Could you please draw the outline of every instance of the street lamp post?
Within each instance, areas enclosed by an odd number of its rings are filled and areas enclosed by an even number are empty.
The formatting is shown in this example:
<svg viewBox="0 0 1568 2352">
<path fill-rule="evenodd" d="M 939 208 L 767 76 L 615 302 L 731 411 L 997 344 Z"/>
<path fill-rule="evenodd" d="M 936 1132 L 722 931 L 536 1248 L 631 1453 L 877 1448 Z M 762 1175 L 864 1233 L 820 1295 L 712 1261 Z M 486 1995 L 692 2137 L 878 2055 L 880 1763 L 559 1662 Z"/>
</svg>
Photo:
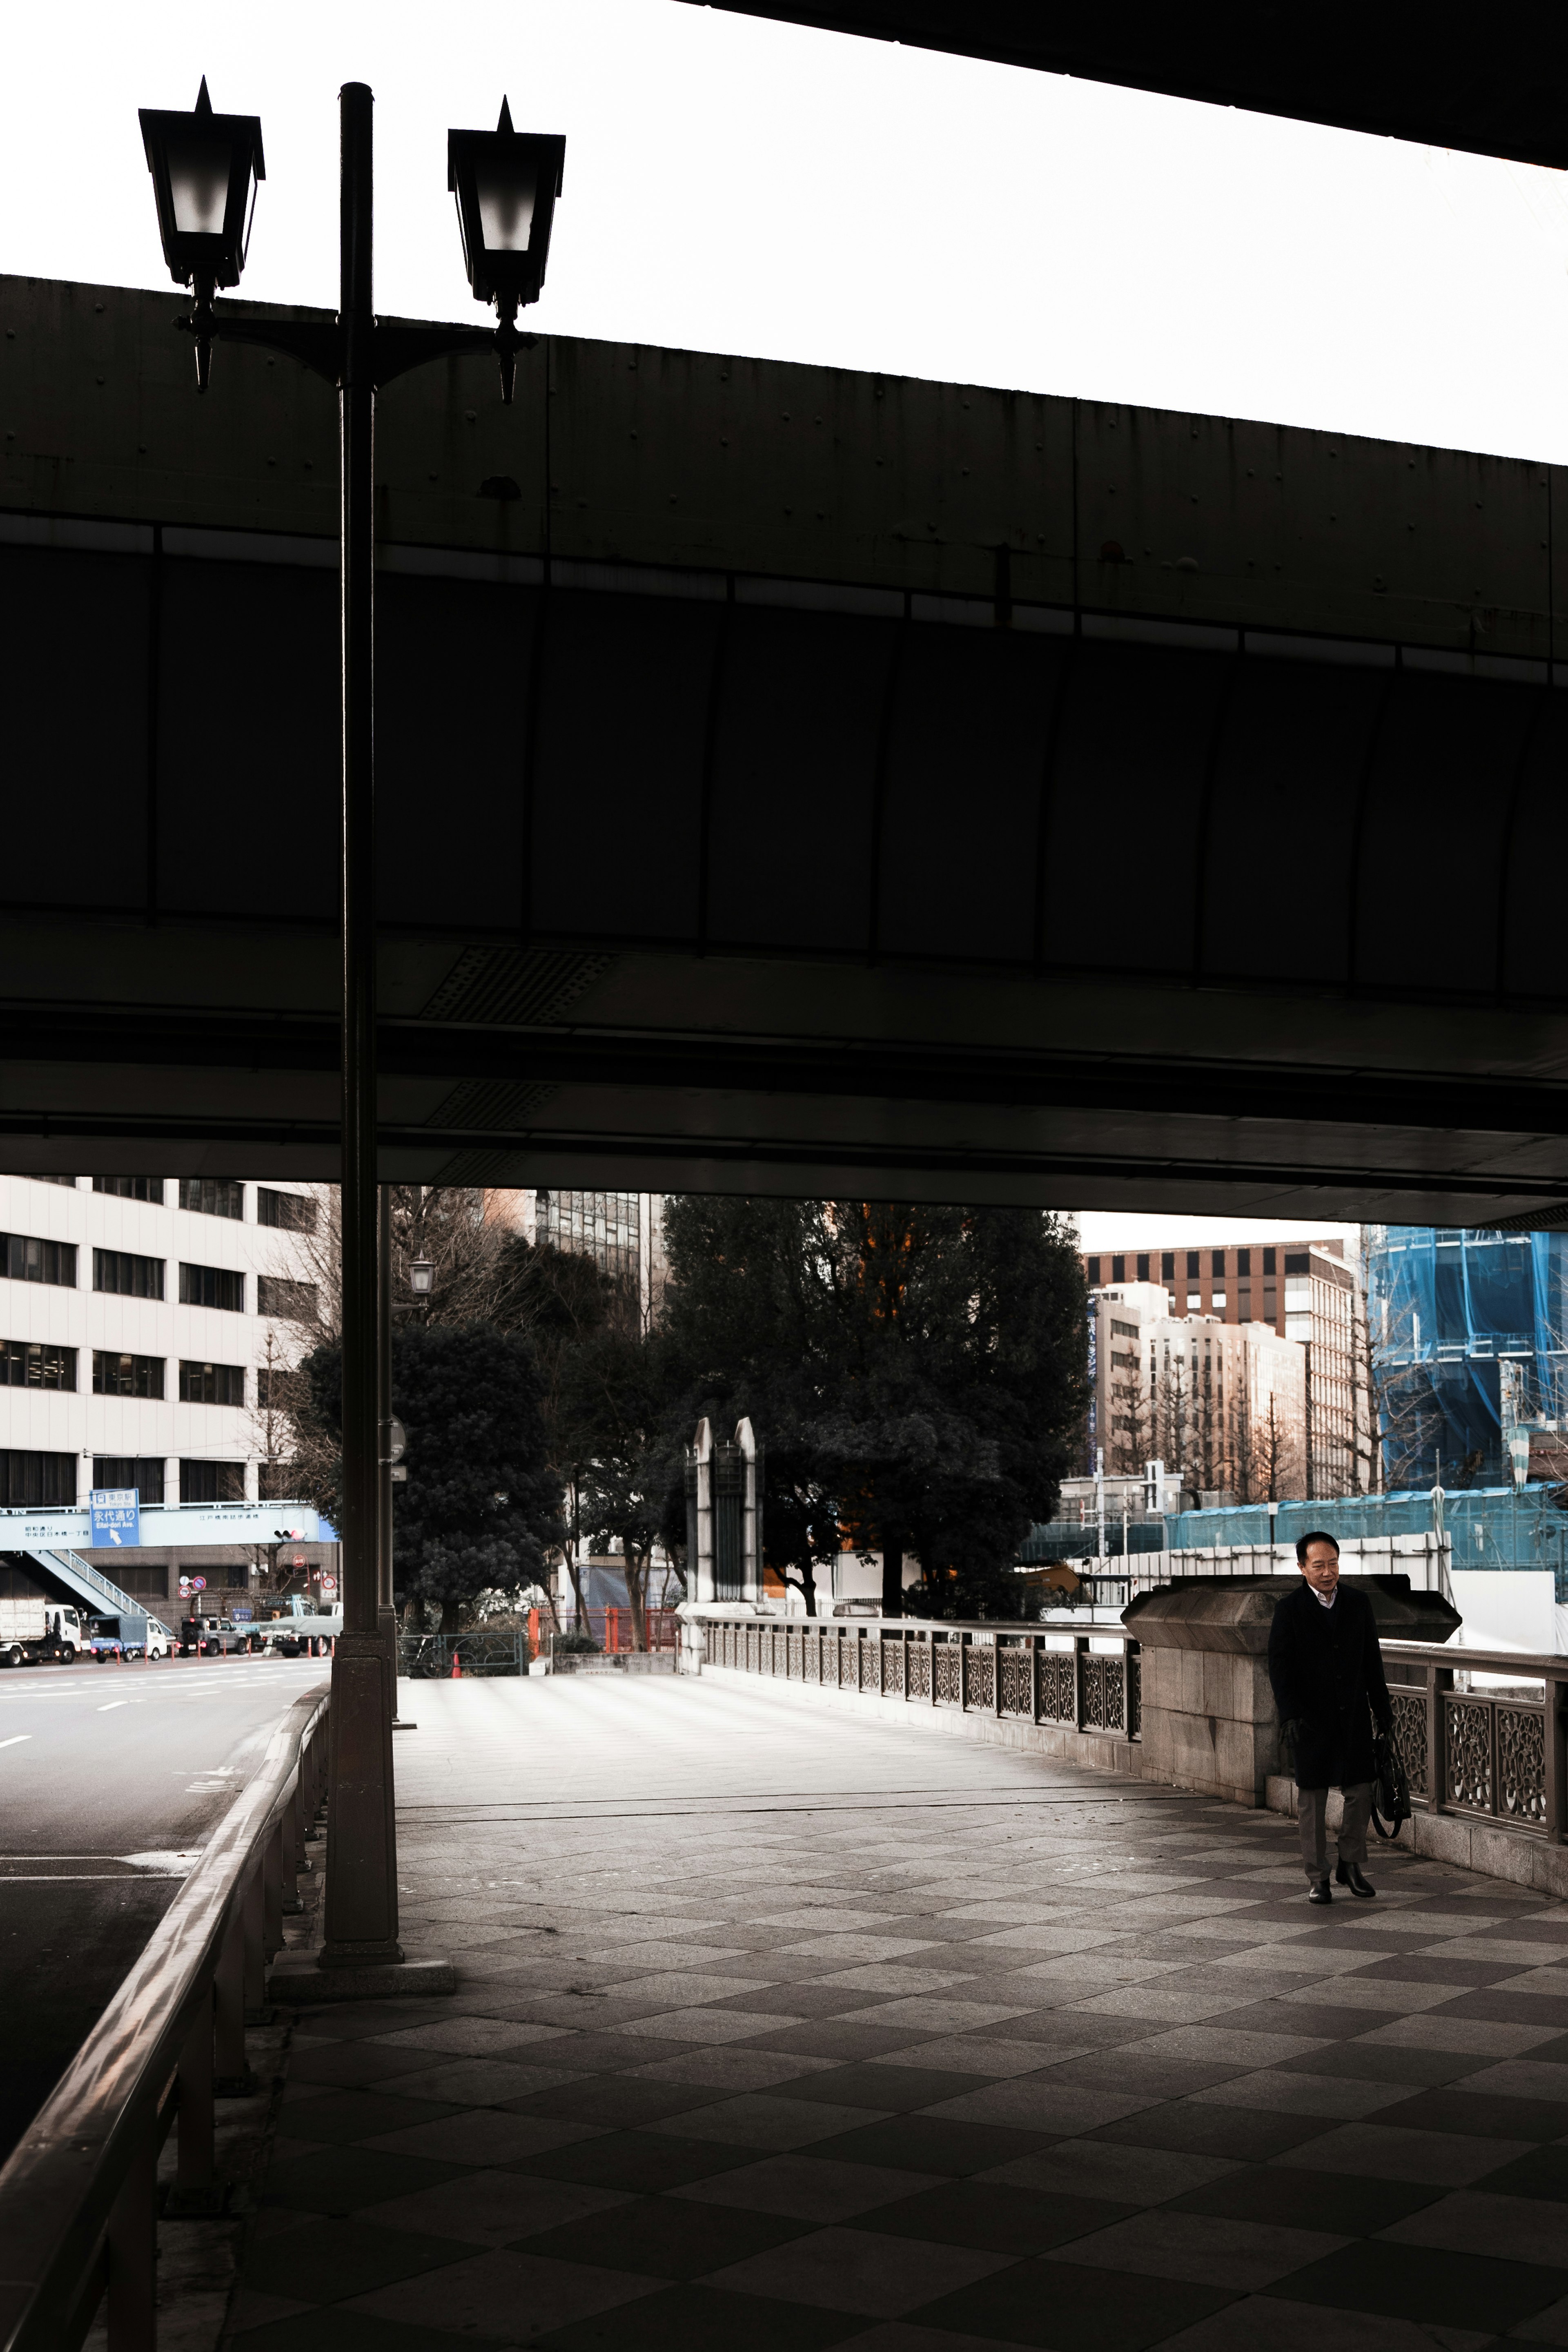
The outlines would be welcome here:
<svg viewBox="0 0 1568 2352">
<path fill-rule="evenodd" d="M 141 119 L 166 260 L 175 283 L 193 291 L 193 310 L 174 323 L 194 338 L 198 392 L 207 392 L 214 340 L 252 343 L 287 352 L 339 390 L 340 460 L 342 1450 L 344 1628 L 333 1663 L 329 1788 L 330 1814 L 322 1967 L 337 1968 L 400 1961 L 391 1739 L 395 1692 L 389 1590 L 383 1596 L 382 1526 L 390 1497 L 381 1472 L 383 1361 L 377 1160 L 373 719 L 374 424 L 377 390 L 412 367 L 456 353 L 492 350 L 499 360 L 503 402 L 511 403 L 518 347 L 516 313 L 542 289 L 565 140 L 514 131 L 505 100 L 496 132 L 450 132 L 448 185 L 457 201 L 465 258 L 475 299 L 496 305 L 496 328 L 382 324 L 372 300 L 373 215 L 372 91 L 353 82 L 340 90 L 340 303 L 336 321 L 320 323 L 243 320 L 218 310 L 217 291 L 240 282 L 257 182 L 266 174 L 259 120 L 214 112 L 204 79 L 191 114 L 143 110 Z"/>
</svg>

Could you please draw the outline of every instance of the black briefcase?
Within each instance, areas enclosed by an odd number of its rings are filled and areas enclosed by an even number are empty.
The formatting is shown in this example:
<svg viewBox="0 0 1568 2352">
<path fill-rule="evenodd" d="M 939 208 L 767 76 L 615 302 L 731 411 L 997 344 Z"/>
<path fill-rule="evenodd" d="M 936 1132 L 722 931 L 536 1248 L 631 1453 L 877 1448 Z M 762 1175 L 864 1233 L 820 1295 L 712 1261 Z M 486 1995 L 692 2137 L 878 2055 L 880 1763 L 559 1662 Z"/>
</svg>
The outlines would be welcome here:
<svg viewBox="0 0 1568 2352">
<path fill-rule="evenodd" d="M 1375 1774 L 1373 1794 L 1373 1822 L 1377 1834 L 1386 1840 L 1396 1837 L 1403 1822 L 1412 1816 L 1408 1779 L 1391 1735 L 1379 1733 L 1374 1742 Z"/>
</svg>

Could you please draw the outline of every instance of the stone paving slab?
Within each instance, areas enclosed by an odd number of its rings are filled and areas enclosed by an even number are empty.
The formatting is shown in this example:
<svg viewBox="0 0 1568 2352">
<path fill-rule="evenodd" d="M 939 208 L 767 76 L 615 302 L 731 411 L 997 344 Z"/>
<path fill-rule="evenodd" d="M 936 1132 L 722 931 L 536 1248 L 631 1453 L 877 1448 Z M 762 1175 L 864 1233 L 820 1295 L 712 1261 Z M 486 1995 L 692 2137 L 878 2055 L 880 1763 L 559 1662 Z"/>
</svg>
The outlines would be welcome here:
<svg viewBox="0 0 1568 2352">
<path fill-rule="evenodd" d="M 295 2030 L 280 2128 L 225 2341 L 244 2352 L 456 2352 L 460 2347 L 700 2352 L 970 2352 L 1034 2345 L 1060 2352 L 1432 2352 L 1568 2339 L 1568 1905 L 1403 1851 L 1373 1857 L 1378 1900 L 1308 1909 L 1291 1823 L 1059 1762 L 952 1744 L 716 1681 L 561 1679 L 425 1685 L 397 1754 L 404 1941 L 456 1959 L 458 1995 L 306 2012 Z"/>
</svg>

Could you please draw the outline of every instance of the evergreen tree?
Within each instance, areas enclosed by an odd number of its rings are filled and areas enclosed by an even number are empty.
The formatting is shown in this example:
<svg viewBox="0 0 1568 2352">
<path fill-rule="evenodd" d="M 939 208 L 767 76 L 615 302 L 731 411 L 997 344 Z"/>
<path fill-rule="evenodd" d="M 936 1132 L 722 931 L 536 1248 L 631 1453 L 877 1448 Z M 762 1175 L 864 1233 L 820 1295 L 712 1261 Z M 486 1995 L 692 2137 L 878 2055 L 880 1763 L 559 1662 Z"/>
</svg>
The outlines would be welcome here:
<svg viewBox="0 0 1568 2352">
<path fill-rule="evenodd" d="M 458 1631 L 462 1608 L 490 1590 L 511 1591 L 541 1577 L 546 1549 L 561 1541 L 559 1483 L 549 1463 L 541 1404 L 544 1380 L 528 1339 L 486 1326 L 403 1326 L 393 1338 L 392 1402 L 407 1433 L 407 1482 L 394 1489 L 394 1592 L 397 1602 L 438 1605 L 444 1635 Z M 340 1437 L 341 1360 L 340 1345 L 331 1341 L 306 1359 L 313 1413 L 336 1443 Z"/>
<path fill-rule="evenodd" d="M 1071 1227 L 1035 1211 L 838 1202 L 811 1203 L 680 1198 L 666 1207 L 666 1324 L 673 1361 L 684 1370 L 685 1417 L 706 1411 L 723 1426 L 747 1412 L 768 1447 L 765 1522 L 768 1555 L 810 1595 L 812 1564 L 851 1542 L 882 1556 L 884 1612 L 904 1608 L 904 1558 L 914 1552 L 923 1573 L 907 1603 L 924 1613 L 994 1613 L 1016 1607 L 1010 1564 L 1030 1523 L 1050 1517 L 1079 1434 L 1087 1397 L 1084 1286 Z"/>
</svg>

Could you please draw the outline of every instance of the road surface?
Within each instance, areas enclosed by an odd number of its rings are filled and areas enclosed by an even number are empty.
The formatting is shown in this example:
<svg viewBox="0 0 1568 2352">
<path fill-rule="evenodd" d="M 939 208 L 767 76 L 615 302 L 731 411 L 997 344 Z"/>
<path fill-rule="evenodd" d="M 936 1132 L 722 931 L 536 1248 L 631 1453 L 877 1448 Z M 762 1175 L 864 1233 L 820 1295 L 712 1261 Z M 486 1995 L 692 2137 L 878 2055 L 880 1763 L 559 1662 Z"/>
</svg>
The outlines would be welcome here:
<svg viewBox="0 0 1568 2352">
<path fill-rule="evenodd" d="M 264 1656 L 0 1670 L 0 2015 L 5 2021 L 6 2064 L 0 2071 L 0 2161 L 7 2154 L 107 2001 L 263 1748 L 268 1731 L 294 1699 L 327 1679 L 327 1661 Z"/>
</svg>

